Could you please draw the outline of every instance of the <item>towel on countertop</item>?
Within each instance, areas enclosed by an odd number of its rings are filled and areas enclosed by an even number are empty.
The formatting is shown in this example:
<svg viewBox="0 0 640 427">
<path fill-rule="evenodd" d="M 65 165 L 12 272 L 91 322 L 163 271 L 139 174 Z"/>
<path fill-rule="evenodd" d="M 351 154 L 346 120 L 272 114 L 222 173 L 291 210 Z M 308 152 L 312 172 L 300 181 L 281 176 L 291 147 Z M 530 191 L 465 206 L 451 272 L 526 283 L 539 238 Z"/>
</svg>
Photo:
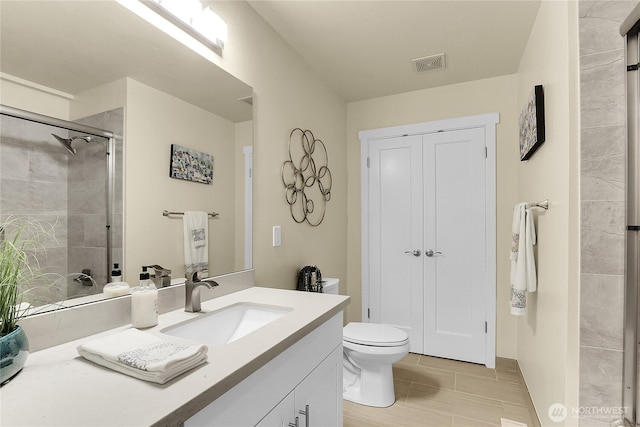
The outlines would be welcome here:
<svg viewBox="0 0 640 427">
<path fill-rule="evenodd" d="M 524 315 L 526 312 L 526 292 L 536 292 L 537 286 L 536 270 L 533 247 L 536 243 L 536 234 L 530 207 L 527 203 L 518 203 L 514 208 L 512 228 L 512 240 L 510 256 L 511 264 L 511 272 L 510 276 L 511 290 L 511 314 L 516 315 Z"/>
<path fill-rule="evenodd" d="M 200 211 L 186 211 L 183 217 L 184 243 L 184 253 L 186 276 L 191 278 L 194 272 L 198 272 L 198 278 L 204 278 L 209 276 L 208 271 L 209 268 L 208 261 L 209 256 L 208 251 L 208 213 Z"/>
<path fill-rule="evenodd" d="M 178 343 L 166 341 L 157 336 L 134 329 L 129 329 L 109 336 L 81 344 L 77 348 L 78 353 L 83 357 L 97 364 L 140 379 L 163 384 L 183 373 L 207 361 L 207 345 Z"/>
</svg>

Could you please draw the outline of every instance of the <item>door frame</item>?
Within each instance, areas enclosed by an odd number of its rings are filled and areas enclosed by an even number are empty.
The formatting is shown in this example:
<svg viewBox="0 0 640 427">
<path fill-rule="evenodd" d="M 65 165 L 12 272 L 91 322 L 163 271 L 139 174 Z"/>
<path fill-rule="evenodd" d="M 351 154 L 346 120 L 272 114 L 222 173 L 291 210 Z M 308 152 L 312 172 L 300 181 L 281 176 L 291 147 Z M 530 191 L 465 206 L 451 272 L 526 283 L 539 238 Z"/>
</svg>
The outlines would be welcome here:
<svg viewBox="0 0 640 427">
<path fill-rule="evenodd" d="M 487 148 L 486 177 L 486 203 L 485 207 L 486 253 L 485 304 L 487 328 L 485 351 L 485 365 L 490 368 L 495 368 L 496 346 L 496 192 L 496 126 L 499 122 L 499 112 L 478 115 L 368 130 L 358 132 L 361 146 L 361 242 L 362 312 L 363 323 L 369 321 L 368 313 L 370 293 L 369 262 L 369 217 L 368 213 L 369 197 L 369 175 L 368 171 L 369 141 L 388 138 L 475 128 L 483 128 L 485 132 L 485 143 Z"/>
</svg>

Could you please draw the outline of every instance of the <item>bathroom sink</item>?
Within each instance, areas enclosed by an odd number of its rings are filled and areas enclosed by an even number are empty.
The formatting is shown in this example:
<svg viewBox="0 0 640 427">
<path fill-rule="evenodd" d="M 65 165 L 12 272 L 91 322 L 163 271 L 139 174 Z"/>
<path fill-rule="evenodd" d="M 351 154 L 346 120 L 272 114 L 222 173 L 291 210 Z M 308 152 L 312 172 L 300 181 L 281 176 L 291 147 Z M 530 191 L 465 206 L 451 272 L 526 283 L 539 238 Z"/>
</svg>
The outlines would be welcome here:
<svg viewBox="0 0 640 427">
<path fill-rule="evenodd" d="M 272 322 L 290 312 L 291 308 L 255 304 L 251 303 L 238 303 L 230 306 L 172 326 L 163 329 L 159 332 L 211 345 L 218 345 L 231 343 Z"/>
</svg>

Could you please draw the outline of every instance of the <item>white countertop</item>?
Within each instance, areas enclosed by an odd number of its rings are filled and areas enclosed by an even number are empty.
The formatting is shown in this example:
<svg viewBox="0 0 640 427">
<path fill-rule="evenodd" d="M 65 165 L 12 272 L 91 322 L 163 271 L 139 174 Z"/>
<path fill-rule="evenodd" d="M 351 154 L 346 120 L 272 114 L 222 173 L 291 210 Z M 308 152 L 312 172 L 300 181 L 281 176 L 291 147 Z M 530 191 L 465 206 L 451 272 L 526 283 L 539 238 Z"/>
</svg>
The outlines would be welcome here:
<svg viewBox="0 0 640 427">
<path fill-rule="evenodd" d="M 178 425 L 193 415 L 264 365 L 274 357 L 346 307 L 350 297 L 256 287 L 248 289 L 203 302 L 201 313 L 187 313 L 182 309 L 160 315 L 158 326 L 143 331 L 158 334 L 163 328 L 239 302 L 247 302 L 293 308 L 291 312 L 243 338 L 228 344 L 210 347 L 206 364 L 194 369 L 163 385 L 142 381 L 91 363 L 78 355 L 76 348 L 80 343 L 130 328 L 125 326 L 30 354 L 23 371 L 10 382 L 0 389 L 0 426 L 123 426 Z"/>
</svg>

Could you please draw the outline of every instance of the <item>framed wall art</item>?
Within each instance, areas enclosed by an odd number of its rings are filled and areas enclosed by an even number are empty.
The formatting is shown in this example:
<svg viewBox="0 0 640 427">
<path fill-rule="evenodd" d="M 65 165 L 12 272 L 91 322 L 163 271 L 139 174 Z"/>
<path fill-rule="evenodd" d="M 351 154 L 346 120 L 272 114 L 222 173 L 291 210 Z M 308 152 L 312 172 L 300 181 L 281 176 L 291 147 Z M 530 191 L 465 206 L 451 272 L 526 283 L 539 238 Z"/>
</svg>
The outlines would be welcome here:
<svg viewBox="0 0 640 427">
<path fill-rule="evenodd" d="M 180 179 L 207 184 L 211 184 L 213 179 L 213 156 L 209 154 L 175 144 L 171 144 L 170 171 L 170 177 Z"/>
<path fill-rule="evenodd" d="M 519 122 L 519 135 L 520 157 L 521 161 L 528 160 L 545 141 L 544 93 L 542 85 L 536 85 L 529 97 L 526 105 L 520 115 Z"/>
</svg>

